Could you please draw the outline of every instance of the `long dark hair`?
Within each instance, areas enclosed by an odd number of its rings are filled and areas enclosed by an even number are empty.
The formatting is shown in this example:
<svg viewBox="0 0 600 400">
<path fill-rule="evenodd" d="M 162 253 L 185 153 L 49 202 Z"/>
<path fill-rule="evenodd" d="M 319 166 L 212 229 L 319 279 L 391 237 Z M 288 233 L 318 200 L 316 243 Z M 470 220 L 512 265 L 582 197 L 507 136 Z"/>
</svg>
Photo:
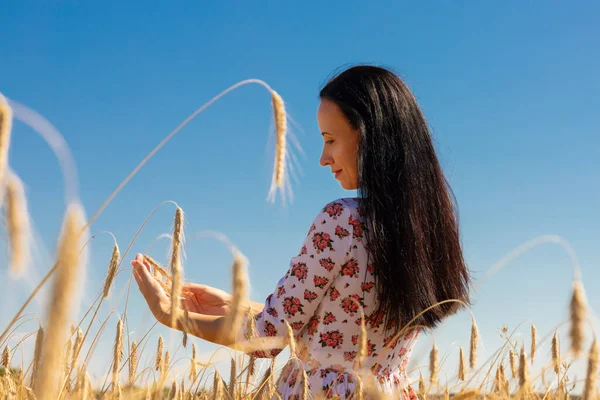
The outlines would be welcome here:
<svg viewBox="0 0 600 400">
<path fill-rule="evenodd" d="M 360 131 L 358 158 L 358 178 L 359 208 L 368 227 L 365 232 L 369 250 L 369 262 L 373 264 L 379 304 L 369 318 L 383 318 L 386 327 L 396 332 L 423 310 L 443 300 L 457 299 L 469 304 L 470 275 L 462 255 L 455 197 L 441 169 L 426 121 L 411 91 L 396 74 L 381 67 L 361 65 L 349 68 L 331 79 L 320 92 L 320 98 L 334 102 L 339 106 L 353 127 Z M 450 302 L 432 308 L 413 323 L 432 328 L 447 316 L 453 314 L 461 308 L 460 302 Z"/>
</svg>

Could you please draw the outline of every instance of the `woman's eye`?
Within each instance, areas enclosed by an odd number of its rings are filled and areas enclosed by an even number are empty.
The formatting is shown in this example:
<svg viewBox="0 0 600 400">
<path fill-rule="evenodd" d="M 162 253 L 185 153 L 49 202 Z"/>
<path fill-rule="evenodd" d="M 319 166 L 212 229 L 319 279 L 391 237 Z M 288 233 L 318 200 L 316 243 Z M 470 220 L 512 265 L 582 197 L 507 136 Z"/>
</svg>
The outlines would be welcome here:
<svg viewBox="0 0 600 400">
<path fill-rule="evenodd" d="M 333 143 L 333 140 L 329 140 L 324 143 L 329 144 Z"/>
</svg>

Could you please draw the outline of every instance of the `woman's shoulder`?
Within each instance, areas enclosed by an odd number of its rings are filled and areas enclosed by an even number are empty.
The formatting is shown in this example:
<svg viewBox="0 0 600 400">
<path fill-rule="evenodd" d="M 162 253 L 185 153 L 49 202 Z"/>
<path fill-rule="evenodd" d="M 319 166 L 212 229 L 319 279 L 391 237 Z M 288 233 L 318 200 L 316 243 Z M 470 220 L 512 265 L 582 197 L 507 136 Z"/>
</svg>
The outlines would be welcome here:
<svg viewBox="0 0 600 400">
<path fill-rule="evenodd" d="M 329 202 L 323 206 L 319 213 L 320 214 L 325 214 L 331 218 L 336 219 L 339 217 L 344 216 L 347 218 L 351 217 L 356 219 L 360 219 L 361 213 L 360 214 L 359 203 L 358 198 L 354 197 L 346 197 L 342 198 L 339 198 Z"/>
</svg>

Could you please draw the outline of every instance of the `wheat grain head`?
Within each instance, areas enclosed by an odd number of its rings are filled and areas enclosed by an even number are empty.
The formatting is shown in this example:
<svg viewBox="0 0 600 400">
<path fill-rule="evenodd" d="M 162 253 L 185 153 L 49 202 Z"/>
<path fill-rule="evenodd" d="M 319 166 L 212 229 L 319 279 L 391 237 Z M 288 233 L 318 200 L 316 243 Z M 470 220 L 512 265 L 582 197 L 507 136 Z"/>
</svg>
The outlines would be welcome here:
<svg viewBox="0 0 600 400">
<path fill-rule="evenodd" d="M 79 203 L 72 203 L 68 207 L 62 233 L 59 241 L 56 272 L 49 302 L 49 307 L 45 337 L 44 349 L 39 372 L 39 378 L 34 389 L 35 396 L 40 400 L 56 398 L 57 382 L 63 346 L 68 335 L 68 329 L 67 324 L 73 309 L 73 303 L 77 304 L 79 300 L 75 294 L 79 288 L 79 279 L 83 263 L 81 251 L 83 242 L 82 235 L 86 226 L 83 209 Z"/>
</svg>

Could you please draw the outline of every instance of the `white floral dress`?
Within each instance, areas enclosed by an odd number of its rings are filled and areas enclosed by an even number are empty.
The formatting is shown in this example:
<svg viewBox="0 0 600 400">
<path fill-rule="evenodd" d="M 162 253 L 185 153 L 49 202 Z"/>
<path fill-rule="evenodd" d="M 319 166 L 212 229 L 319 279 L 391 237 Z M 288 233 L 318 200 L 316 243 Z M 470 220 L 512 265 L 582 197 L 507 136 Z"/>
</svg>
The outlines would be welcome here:
<svg viewBox="0 0 600 400">
<path fill-rule="evenodd" d="M 396 338 L 384 335 L 382 318 L 369 318 L 371 312 L 376 310 L 377 304 L 373 266 L 367 263 L 367 251 L 363 234 L 365 228 L 356 198 L 343 198 L 327 204 L 314 219 L 298 256 L 292 258 L 287 273 L 280 279 L 274 292 L 267 297 L 263 311 L 254 317 L 256 326 L 255 334 L 261 337 L 270 336 L 286 337 L 286 320 L 295 335 L 297 359 L 289 362 L 283 369 L 277 388 L 284 400 L 300 398 L 303 375 L 300 368 L 304 368 L 309 380 L 310 394 L 320 393 L 328 399 L 337 395 L 342 399 L 350 397 L 356 387 L 355 361 L 358 351 L 361 317 L 359 303 L 363 308 L 366 316 L 367 344 L 367 354 L 363 362 L 364 368 L 370 370 L 381 390 L 401 393 L 401 397 L 412 398 L 414 393 L 408 384 L 406 373 L 407 363 L 420 331 L 416 329 Z M 269 358 L 276 357 L 283 349 L 271 349 L 252 352 L 256 357 Z"/>
</svg>

